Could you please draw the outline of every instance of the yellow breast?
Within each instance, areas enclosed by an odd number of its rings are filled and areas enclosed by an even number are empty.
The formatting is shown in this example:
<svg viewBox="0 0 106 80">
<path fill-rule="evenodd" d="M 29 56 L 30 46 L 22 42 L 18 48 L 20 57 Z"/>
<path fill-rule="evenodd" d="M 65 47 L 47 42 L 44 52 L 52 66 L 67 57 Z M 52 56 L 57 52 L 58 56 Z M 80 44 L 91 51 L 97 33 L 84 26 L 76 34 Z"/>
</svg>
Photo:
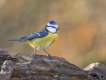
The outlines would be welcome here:
<svg viewBox="0 0 106 80">
<path fill-rule="evenodd" d="M 45 37 L 41 38 L 37 38 L 30 40 L 25 41 L 31 46 L 34 48 L 37 48 L 35 49 L 40 50 L 45 49 L 50 46 L 57 37 L 59 35 L 50 33 Z"/>
</svg>

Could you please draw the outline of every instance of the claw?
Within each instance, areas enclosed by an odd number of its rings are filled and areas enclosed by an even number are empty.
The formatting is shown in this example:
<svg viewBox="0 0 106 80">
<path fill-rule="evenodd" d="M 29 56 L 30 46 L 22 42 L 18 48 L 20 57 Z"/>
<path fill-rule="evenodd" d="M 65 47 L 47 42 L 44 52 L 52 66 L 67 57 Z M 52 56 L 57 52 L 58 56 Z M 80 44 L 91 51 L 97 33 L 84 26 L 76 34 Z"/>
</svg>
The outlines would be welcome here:
<svg viewBox="0 0 106 80">
<path fill-rule="evenodd" d="M 51 55 L 49 53 L 48 55 L 49 59 L 52 60 L 53 59 Z"/>
<path fill-rule="evenodd" d="M 50 60 L 52 60 L 53 59 L 51 55 L 44 49 L 43 51 L 47 53 Z"/>
<path fill-rule="evenodd" d="M 35 53 L 32 55 L 33 59 L 29 62 L 32 63 L 35 59 L 36 61 L 36 54 Z"/>
<path fill-rule="evenodd" d="M 33 59 L 36 59 L 36 54 L 34 52 L 33 57 Z"/>
</svg>

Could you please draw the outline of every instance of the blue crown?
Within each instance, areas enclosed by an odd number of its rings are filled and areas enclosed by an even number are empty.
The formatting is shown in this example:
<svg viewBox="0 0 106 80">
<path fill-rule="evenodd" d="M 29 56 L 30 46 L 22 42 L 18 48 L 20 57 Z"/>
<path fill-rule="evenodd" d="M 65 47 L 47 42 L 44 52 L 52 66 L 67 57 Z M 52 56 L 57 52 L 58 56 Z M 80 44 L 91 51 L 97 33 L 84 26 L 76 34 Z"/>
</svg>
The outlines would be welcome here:
<svg viewBox="0 0 106 80">
<path fill-rule="evenodd" d="M 48 22 L 50 23 L 48 24 L 56 25 L 58 24 L 54 21 L 52 20 Z"/>
</svg>

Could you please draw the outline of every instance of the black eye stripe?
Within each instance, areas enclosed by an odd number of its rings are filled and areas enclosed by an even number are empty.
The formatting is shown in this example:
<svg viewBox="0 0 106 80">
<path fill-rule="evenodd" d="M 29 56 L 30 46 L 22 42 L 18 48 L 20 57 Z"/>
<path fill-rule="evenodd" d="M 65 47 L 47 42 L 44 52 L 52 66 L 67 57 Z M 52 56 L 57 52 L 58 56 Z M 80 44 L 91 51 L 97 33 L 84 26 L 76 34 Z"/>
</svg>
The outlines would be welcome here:
<svg viewBox="0 0 106 80">
<path fill-rule="evenodd" d="M 57 27 L 51 26 L 45 26 L 47 27 L 51 27 L 55 28 Z"/>
<path fill-rule="evenodd" d="M 57 28 L 53 26 L 45 26 L 47 27 L 51 27 L 56 29 L 57 30 L 61 29 L 59 27 Z"/>
<path fill-rule="evenodd" d="M 51 26 L 49 27 L 55 28 L 57 27 Z"/>
</svg>

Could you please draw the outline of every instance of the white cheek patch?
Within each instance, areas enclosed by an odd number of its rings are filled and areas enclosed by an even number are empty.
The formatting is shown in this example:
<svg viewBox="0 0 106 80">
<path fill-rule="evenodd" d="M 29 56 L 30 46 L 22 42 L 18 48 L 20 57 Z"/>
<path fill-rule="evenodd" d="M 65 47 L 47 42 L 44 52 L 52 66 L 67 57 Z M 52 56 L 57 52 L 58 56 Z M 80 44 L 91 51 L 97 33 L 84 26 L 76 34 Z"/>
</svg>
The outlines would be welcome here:
<svg viewBox="0 0 106 80">
<path fill-rule="evenodd" d="M 46 27 L 47 30 L 53 33 L 56 33 L 56 29 L 51 27 Z"/>
</svg>

